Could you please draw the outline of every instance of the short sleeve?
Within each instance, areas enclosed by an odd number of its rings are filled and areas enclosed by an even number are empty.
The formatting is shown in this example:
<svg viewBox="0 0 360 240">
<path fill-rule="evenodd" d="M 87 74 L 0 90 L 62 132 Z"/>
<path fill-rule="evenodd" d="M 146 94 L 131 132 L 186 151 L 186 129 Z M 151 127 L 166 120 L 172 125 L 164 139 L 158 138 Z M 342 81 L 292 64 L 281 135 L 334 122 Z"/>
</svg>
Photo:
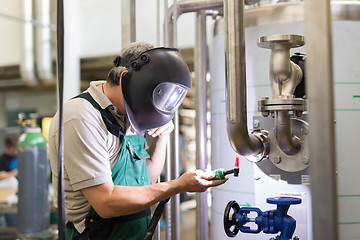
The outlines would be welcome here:
<svg viewBox="0 0 360 240">
<path fill-rule="evenodd" d="M 109 161 L 109 154 L 107 146 L 107 132 L 106 127 L 101 118 L 100 113 L 91 107 L 86 106 L 81 110 L 83 114 L 73 115 L 68 121 L 64 122 L 64 166 L 71 185 L 74 191 L 105 183 L 111 181 L 111 169 Z M 88 105 L 89 103 L 83 101 L 83 105 Z"/>
</svg>

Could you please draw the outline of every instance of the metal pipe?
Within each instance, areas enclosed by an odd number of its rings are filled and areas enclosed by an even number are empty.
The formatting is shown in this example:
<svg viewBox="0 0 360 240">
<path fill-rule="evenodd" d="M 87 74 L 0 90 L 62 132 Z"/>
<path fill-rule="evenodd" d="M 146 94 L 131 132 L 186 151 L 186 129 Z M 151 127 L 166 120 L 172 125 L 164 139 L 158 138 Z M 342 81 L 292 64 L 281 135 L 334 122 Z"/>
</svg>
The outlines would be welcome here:
<svg viewBox="0 0 360 240">
<path fill-rule="evenodd" d="M 173 28 L 175 28 L 175 24 L 177 20 L 182 14 L 186 13 L 195 12 L 199 12 L 199 11 L 212 9 L 213 10 L 218 9 L 222 9 L 223 7 L 223 0 L 210 0 L 206 1 L 202 0 L 194 0 L 190 1 L 181 1 L 177 3 L 177 7 L 175 9 L 174 5 L 170 7 L 168 11 L 167 22 L 167 43 L 171 45 L 168 46 L 175 46 L 170 44 L 174 44 L 176 39 L 174 38 L 173 33 L 177 31 Z"/>
<path fill-rule="evenodd" d="M 36 18 L 43 26 L 47 26 L 49 27 L 36 28 L 36 49 L 35 47 L 36 54 L 36 63 L 37 75 L 39 79 L 43 84 L 48 85 L 55 85 L 55 77 L 53 73 L 52 66 L 52 51 L 51 40 L 50 17 L 50 0 L 36 0 Z"/>
<path fill-rule="evenodd" d="M 171 152 L 170 139 L 170 135 L 169 137 L 167 147 L 166 159 L 165 168 L 166 166 L 165 173 L 165 181 L 170 181 L 172 180 L 171 175 Z M 169 240 L 170 240 L 172 236 L 171 227 L 172 227 L 171 218 L 172 207 L 170 203 L 169 202 L 166 206 L 166 212 L 165 216 L 166 220 L 166 239 Z"/>
<path fill-rule="evenodd" d="M 22 23 L 30 23 L 35 27 L 37 27 L 42 28 L 42 27 L 46 28 L 50 28 L 51 31 L 56 32 L 56 27 L 54 24 L 44 25 L 40 22 L 32 19 L 30 19 L 27 17 L 21 17 L 15 16 L 0 12 L 0 17 L 15 21 Z"/>
<path fill-rule="evenodd" d="M 21 77 L 26 85 L 30 86 L 34 86 L 38 84 L 38 82 L 35 71 L 34 45 L 34 32 L 33 25 L 30 21 L 32 20 L 33 9 L 32 4 L 32 0 L 24 0 L 22 8 L 23 12 L 23 16 L 25 20 L 23 27 L 23 37 L 22 41 L 23 47 L 22 55 L 20 66 L 20 73 Z"/>
<path fill-rule="evenodd" d="M 176 110 L 175 115 L 173 120 L 175 128 L 171 135 L 171 142 L 170 140 L 172 152 L 171 153 L 171 164 L 172 168 L 171 177 L 173 179 L 175 179 L 179 177 L 179 132 L 179 119 L 178 110 Z M 171 214 L 171 221 L 172 223 L 171 228 L 172 236 L 171 240 L 180 240 L 180 194 L 177 194 L 171 198 L 171 205 L 172 209 Z"/>
<path fill-rule="evenodd" d="M 121 3 L 121 12 L 122 12 L 121 17 L 122 27 L 121 25 L 122 46 L 125 46 L 132 42 L 136 42 L 136 1 L 130 0 L 122 0 Z"/>
<path fill-rule="evenodd" d="M 203 10 L 223 8 L 223 1 L 204 1 L 196 0 L 198 1 L 175 2 L 167 11 L 165 16 L 167 20 L 167 23 L 165 27 L 166 31 L 166 41 L 166 45 L 172 47 L 177 47 L 177 20 L 180 15 L 185 13 L 192 12 L 198 12 Z M 197 199 L 197 206 L 201 207 L 198 210 L 199 213 L 197 218 L 198 226 L 202 226 L 205 227 L 205 232 L 204 229 L 197 230 L 197 234 L 207 238 L 199 238 L 202 239 L 207 239 L 209 233 L 206 231 L 208 222 L 207 211 L 208 212 L 206 195 L 202 194 L 200 198 Z M 178 152 L 178 144 L 172 143 L 170 151 L 172 150 Z M 174 132 L 178 135 L 179 127 L 175 120 L 174 124 L 175 126 Z M 172 162 L 176 164 L 178 169 L 178 160 Z M 204 169 L 207 167 L 205 163 L 205 167 L 201 167 Z M 178 113 L 176 112 L 175 116 L 177 116 Z M 174 157 L 178 158 L 178 155 Z M 176 209 L 171 211 L 177 211 Z M 179 230 L 179 224 L 178 227 Z"/>
<path fill-rule="evenodd" d="M 299 152 L 301 147 L 301 142 L 299 138 L 291 133 L 290 115 L 289 115 L 288 111 L 275 111 L 275 120 L 276 138 L 279 146 L 285 153 L 289 155 L 293 155 Z"/>
<path fill-rule="evenodd" d="M 171 156 L 171 167 L 172 165 L 171 179 L 175 179 L 179 177 L 179 111 L 177 110 L 174 117 L 174 130 L 171 134 L 170 142 L 171 150 L 170 148 Z M 180 240 L 180 195 L 178 194 L 173 196 L 170 201 L 172 210 L 171 211 L 171 220 L 172 224 L 171 229 L 171 240 Z M 176 9 L 178 9 L 178 1 L 174 0 L 173 5 L 175 15 L 173 19 L 174 22 L 171 34 L 169 34 L 167 43 L 169 47 L 177 47 L 177 26 L 176 22 L 178 18 Z"/>
<path fill-rule="evenodd" d="M 207 83 L 206 79 L 207 69 L 207 55 L 206 32 L 206 16 L 203 10 L 197 13 L 196 24 L 195 58 L 195 62 L 196 100 L 195 104 L 196 108 L 196 164 L 197 169 L 203 170 L 207 168 Z M 196 212 L 197 234 L 197 239 L 206 240 L 208 239 L 208 217 L 207 192 L 206 192 L 196 194 L 197 200 Z"/>
<path fill-rule="evenodd" d="M 307 83 L 306 87 L 309 103 L 309 113 L 308 118 L 309 124 L 310 158 L 315 160 L 310 162 L 310 170 L 313 217 L 313 239 L 318 239 L 335 240 L 339 239 L 338 222 L 337 188 L 336 171 L 336 154 L 334 112 L 334 98 L 333 79 L 332 56 L 332 26 L 330 6 L 330 1 L 326 0 L 305 0 L 307 51 L 307 60 L 306 65 Z"/>
<path fill-rule="evenodd" d="M 224 13 L 225 11 L 226 31 L 225 51 L 226 59 L 226 76 L 227 128 L 230 143 L 232 147 L 237 153 L 245 156 L 258 154 L 265 150 L 262 141 L 256 136 L 248 133 L 247 120 L 246 84 L 245 48 L 244 25 L 244 1 L 232 0 L 225 0 Z"/>
</svg>

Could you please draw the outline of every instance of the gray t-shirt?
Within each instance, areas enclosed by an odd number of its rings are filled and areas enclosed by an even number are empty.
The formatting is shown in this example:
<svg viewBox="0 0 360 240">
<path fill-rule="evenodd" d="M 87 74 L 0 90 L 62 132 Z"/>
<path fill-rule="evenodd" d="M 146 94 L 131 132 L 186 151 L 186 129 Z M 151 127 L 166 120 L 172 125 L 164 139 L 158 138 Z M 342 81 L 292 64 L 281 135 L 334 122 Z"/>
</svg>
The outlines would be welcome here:
<svg viewBox="0 0 360 240">
<path fill-rule="evenodd" d="M 85 218 L 90 208 L 90 204 L 81 192 L 81 189 L 106 183 L 112 181 L 111 174 L 111 170 L 114 166 L 118 158 L 121 147 L 120 139 L 108 132 L 105 124 L 102 119 L 100 112 L 93 107 L 90 102 L 82 98 L 75 98 L 64 103 L 63 117 L 64 125 L 64 181 L 66 209 L 66 221 L 71 221 L 80 233 L 85 229 Z M 59 117 L 57 112 L 50 126 L 48 143 L 49 145 L 51 166 L 53 177 L 53 182 L 55 194 L 54 199 L 55 206 L 57 207 L 58 165 L 58 149 Z M 96 86 L 106 81 L 95 81 L 90 83 L 90 87 L 86 90 L 102 108 L 108 108 L 116 117 L 120 125 L 126 130 L 129 126 L 129 122 L 126 116 L 119 116 L 116 109 L 109 100 Z"/>
</svg>

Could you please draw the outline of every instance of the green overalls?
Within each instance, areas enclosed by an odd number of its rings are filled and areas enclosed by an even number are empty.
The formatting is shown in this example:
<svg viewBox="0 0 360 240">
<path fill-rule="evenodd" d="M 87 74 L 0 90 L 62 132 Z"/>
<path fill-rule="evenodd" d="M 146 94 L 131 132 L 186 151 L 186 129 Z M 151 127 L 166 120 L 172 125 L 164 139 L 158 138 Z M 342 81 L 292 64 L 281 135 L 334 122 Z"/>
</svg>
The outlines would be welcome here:
<svg viewBox="0 0 360 240">
<path fill-rule="evenodd" d="M 99 239 L 136 240 L 143 239 L 144 236 L 151 219 L 150 208 L 134 214 L 107 219 L 101 218 L 92 207 L 85 221 L 86 228 L 82 234 L 77 233 L 73 226 L 67 229 L 67 240 Z M 133 186 L 141 186 L 150 185 L 151 183 L 146 163 L 146 159 L 150 157 L 144 148 L 145 144 L 145 138 L 137 135 L 132 135 L 123 137 L 121 152 L 116 164 L 115 165 L 112 170 L 112 177 L 114 185 Z"/>
</svg>

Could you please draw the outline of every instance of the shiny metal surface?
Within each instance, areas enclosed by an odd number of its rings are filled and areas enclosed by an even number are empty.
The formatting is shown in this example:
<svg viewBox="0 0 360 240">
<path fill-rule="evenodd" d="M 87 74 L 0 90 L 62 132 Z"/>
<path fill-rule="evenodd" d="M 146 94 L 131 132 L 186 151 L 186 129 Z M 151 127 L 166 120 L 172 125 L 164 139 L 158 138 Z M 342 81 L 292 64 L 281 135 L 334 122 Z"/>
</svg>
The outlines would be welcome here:
<svg viewBox="0 0 360 240">
<path fill-rule="evenodd" d="M 20 66 L 20 71 L 21 77 L 25 84 L 29 86 L 34 86 L 38 84 L 38 81 L 36 76 L 35 67 L 34 44 L 34 29 L 32 23 L 31 23 L 33 11 L 32 0 L 24 0 L 22 3 L 23 17 L 25 21 L 23 25 L 23 33 L 22 46 L 23 48 L 21 61 Z"/>
<path fill-rule="evenodd" d="M 305 44 L 305 40 L 304 36 L 291 34 L 275 34 L 277 35 L 272 35 L 260 37 L 257 45 L 262 48 L 266 48 L 271 49 L 275 47 L 278 45 L 282 46 L 285 45 L 289 48 L 301 47 Z"/>
<path fill-rule="evenodd" d="M 310 129 L 310 160 L 313 159 L 310 163 L 313 219 L 313 239 L 320 240 L 335 240 L 339 239 L 339 234 L 337 194 L 336 163 L 336 153 L 334 117 L 333 62 L 332 53 L 333 49 L 332 34 L 332 20 L 336 20 L 336 18 L 332 18 L 330 4 L 329 0 L 306 0 L 306 17 L 307 59 L 306 65 L 307 73 L 307 83 L 306 87 L 309 103 L 309 117 L 308 117 Z"/>
<path fill-rule="evenodd" d="M 265 150 L 260 139 L 254 135 L 249 135 L 247 125 L 246 78 L 245 56 L 244 21 L 244 5 L 243 1 L 227 0 L 224 5 L 225 21 L 225 32 L 227 33 L 225 37 L 226 73 L 226 88 L 227 129 L 230 143 L 235 152 L 245 156 L 259 154 Z"/>
<path fill-rule="evenodd" d="M 303 130 L 309 128 L 309 124 L 302 120 L 292 118 L 294 119 L 289 119 L 289 123 L 283 127 L 290 127 L 291 125 L 291 130 L 292 134 L 296 136 L 301 142 L 301 147 L 296 153 L 289 156 L 289 154 L 285 153 L 281 147 L 278 143 L 284 142 L 284 140 L 277 140 L 276 126 L 271 130 L 269 131 L 268 140 L 270 145 L 270 149 L 269 158 L 272 163 L 281 170 L 289 172 L 296 172 L 301 171 L 307 168 L 309 164 L 303 164 L 303 158 L 307 158 L 310 159 L 309 148 L 308 144 L 309 140 L 308 135 L 307 137 L 308 132 Z M 288 137 L 292 135 L 286 134 L 285 137 Z M 290 144 L 288 142 L 287 148 Z"/>
<path fill-rule="evenodd" d="M 272 99 L 260 101 L 259 104 L 264 103 L 265 107 L 262 105 L 258 106 L 260 110 L 267 110 L 275 114 L 275 137 L 280 148 L 285 154 L 292 156 L 299 152 L 301 145 L 301 140 L 296 135 L 292 133 L 292 127 L 290 124 L 290 115 L 288 110 L 297 111 L 299 112 L 304 106 L 305 101 L 302 99 L 294 99 L 294 93 L 296 86 L 300 83 L 303 76 L 301 68 L 290 60 L 290 48 L 300 47 L 305 44 L 303 36 L 297 35 L 278 34 L 276 35 L 264 36 L 258 39 L 258 47 L 271 49 L 270 64 L 269 74 L 270 76 L 270 83 L 272 91 Z"/>
<path fill-rule="evenodd" d="M 166 45 L 170 47 L 177 47 L 177 20 L 182 14 L 192 12 L 198 12 L 208 10 L 212 10 L 222 8 L 224 2 L 220 1 L 202 1 L 198 0 L 196 1 L 175 1 L 173 5 L 168 9 L 167 9 L 165 14 L 167 21 L 165 25 L 166 33 L 165 37 L 166 39 Z M 205 193 L 198 196 L 197 199 L 197 205 L 201 208 L 197 210 L 197 238 L 202 240 L 203 239 L 208 239 L 208 225 L 207 227 L 208 222 L 207 211 L 208 211 L 207 200 Z M 207 143 L 203 136 L 197 137 L 197 141 L 201 141 L 196 145 L 202 146 Z M 171 143 L 171 149 L 177 149 L 174 151 L 178 151 L 178 144 Z M 202 159 L 202 162 L 197 162 L 197 165 L 203 169 L 206 169 L 206 163 L 204 168 L 203 166 L 204 164 Z M 169 232 L 168 231 L 167 236 L 172 239 L 176 239 L 173 233 Z M 179 126 L 175 124 L 174 132 L 178 134 Z M 200 37 L 205 39 L 200 40 L 201 42 L 206 41 L 206 34 Z M 204 26 L 205 22 L 202 20 L 197 23 Z M 200 62 L 197 64 L 205 64 L 205 70 L 206 68 L 206 58 L 205 61 Z M 173 223 L 174 223 L 181 218 L 179 217 L 176 219 L 172 218 Z M 172 215 L 174 215 L 174 211 L 178 211 L 175 209 L 171 209 Z M 205 27 L 204 29 L 199 28 L 198 31 L 205 31 Z M 179 205 L 171 205 L 174 207 L 179 208 Z M 204 66 L 199 66 L 199 70 L 204 68 Z M 172 163 L 178 165 L 178 160 Z M 199 56 L 199 58 L 203 58 L 205 56 Z M 206 117 L 205 120 L 202 124 L 206 123 Z M 205 150 L 202 154 L 206 153 L 206 147 Z M 201 54 L 204 54 L 204 51 L 202 50 Z M 206 43 L 205 45 L 200 47 L 206 47 Z M 203 72 L 199 74 L 203 76 Z M 179 224 L 177 228 L 179 231 Z M 202 16 L 199 18 L 203 18 Z M 205 131 L 206 134 L 206 128 Z"/>
<path fill-rule="evenodd" d="M 309 167 L 307 167 L 303 170 L 294 172 L 285 171 L 277 167 L 272 160 L 268 157 L 262 160 L 263 161 L 256 162 L 256 165 L 267 175 L 273 178 L 281 180 L 287 181 L 288 184 L 310 184 Z M 255 125 L 253 124 L 255 130 L 265 129 L 270 131 L 274 128 L 273 118 L 266 118 L 259 116 L 254 116 Z M 299 129 L 302 135 L 308 134 L 308 128 L 303 128 Z M 301 120 L 306 120 L 307 116 L 308 115 L 304 115 Z M 272 144 L 276 144 L 275 139 L 272 139 Z M 280 157 L 281 162 L 281 156 L 274 154 L 275 157 Z M 267 140 L 270 145 L 270 140 L 268 137 Z M 277 147 L 279 149 L 276 151 L 280 152 L 282 150 Z M 286 155 L 284 159 L 286 162 L 287 157 Z M 271 149 L 275 152 L 275 147 Z M 258 181 L 259 179 L 254 178 Z M 293 121 L 295 120 L 290 120 Z"/>
<path fill-rule="evenodd" d="M 207 85 L 206 76 L 208 67 L 207 66 L 206 19 L 205 11 L 201 11 L 197 13 L 196 24 L 195 58 L 195 75 L 196 97 L 195 107 L 196 113 L 196 168 L 203 170 L 207 168 L 207 162 L 208 158 L 207 151 Z M 197 199 L 196 213 L 197 223 L 197 239 L 202 240 L 207 240 L 209 237 L 208 212 L 207 199 L 207 192 L 202 193 L 197 193 L 196 197 Z"/>
<path fill-rule="evenodd" d="M 51 33 L 50 24 L 51 26 L 50 17 L 50 0 L 35 0 L 36 12 L 36 17 L 37 21 L 41 23 L 44 27 L 40 28 L 36 28 L 36 45 L 35 49 L 36 53 L 36 63 L 37 75 L 40 81 L 45 85 L 55 85 L 55 78 L 52 67 L 52 50 L 51 37 Z"/>
<path fill-rule="evenodd" d="M 274 129 L 276 133 L 276 138 L 278 145 L 282 151 L 288 155 L 292 156 L 299 152 L 301 148 L 303 148 L 306 146 L 302 146 L 302 142 L 299 137 L 295 134 L 294 129 L 294 125 L 293 127 L 290 123 L 290 116 L 288 112 L 289 111 L 275 111 L 275 127 Z"/>
<path fill-rule="evenodd" d="M 136 1 L 130 0 L 122 0 L 121 3 L 121 31 L 122 45 L 123 47 L 127 45 L 132 42 L 136 42 Z"/>
<path fill-rule="evenodd" d="M 209 10 L 222 9 L 223 5 L 223 0 L 192 0 L 188 1 L 181 1 L 177 2 L 170 7 L 167 11 L 167 18 L 166 16 L 167 21 L 165 29 L 166 28 L 167 29 L 166 34 L 166 44 L 172 44 L 167 46 L 176 46 L 176 31 L 177 33 L 176 26 L 177 28 L 176 23 L 178 18 L 183 14 L 193 12 L 198 12 L 204 10 Z"/>
<path fill-rule="evenodd" d="M 288 2 L 286 3 L 282 3 L 274 4 L 248 9 L 245 12 L 245 27 L 259 26 L 264 25 L 280 24 L 284 23 L 305 22 L 305 2 Z M 360 1 L 331 1 L 331 14 L 332 20 L 341 20 L 360 21 Z M 312 11 L 318 11 L 318 9 Z"/>
</svg>

